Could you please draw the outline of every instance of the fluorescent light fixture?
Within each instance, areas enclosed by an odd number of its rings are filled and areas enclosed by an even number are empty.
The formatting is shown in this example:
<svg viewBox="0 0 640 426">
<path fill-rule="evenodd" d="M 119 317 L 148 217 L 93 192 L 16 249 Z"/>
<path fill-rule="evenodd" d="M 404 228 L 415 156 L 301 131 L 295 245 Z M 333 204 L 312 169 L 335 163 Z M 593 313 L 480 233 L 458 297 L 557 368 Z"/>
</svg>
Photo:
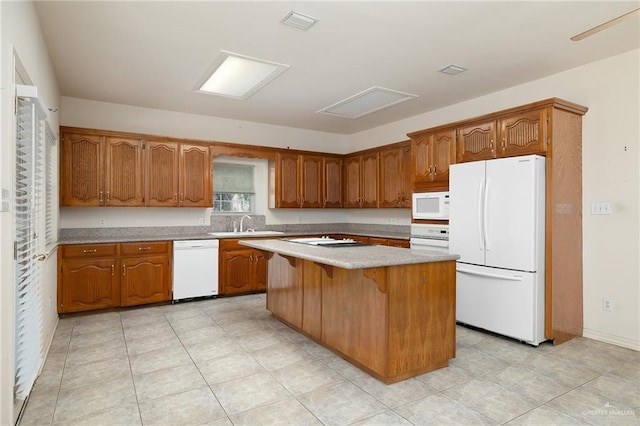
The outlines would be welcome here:
<svg viewBox="0 0 640 426">
<path fill-rule="evenodd" d="M 225 51 L 221 51 L 213 66 L 213 70 L 210 75 L 197 91 L 209 94 L 241 100 L 247 99 L 267 84 L 289 68 L 289 65 L 282 64 L 258 59 Z"/>
<path fill-rule="evenodd" d="M 451 64 L 444 68 L 439 70 L 439 72 L 450 75 L 456 75 L 465 71 L 467 69 L 460 66 Z"/>
<path fill-rule="evenodd" d="M 319 113 L 353 119 L 372 113 L 402 102 L 416 98 L 419 96 L 375 86 L 364 91 L 317 111 Z"/>
<path fill-rule="evenodd" d="M 292 10 L 282 18 L 281 22 L 287 25 L 303 30 L 307 30 L 317 22 L 319 21 L 318 19 L 301 13 L 294 10 Z"/>
</svg>

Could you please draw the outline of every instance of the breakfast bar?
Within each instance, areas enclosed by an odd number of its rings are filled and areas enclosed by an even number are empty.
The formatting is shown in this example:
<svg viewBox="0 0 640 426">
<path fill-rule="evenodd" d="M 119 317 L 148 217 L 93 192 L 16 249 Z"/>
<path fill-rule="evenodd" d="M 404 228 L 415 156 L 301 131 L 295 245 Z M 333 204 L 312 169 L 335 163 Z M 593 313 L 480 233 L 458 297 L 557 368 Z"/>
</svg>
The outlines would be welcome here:
<svg viewBox="0 0 640 426">
<path fill-rule="evenodd" d="M 347 360 L 385 383 L 393 383 L 446 366 L 449 360 L 455 356 L 455 261 L 459 256 L 439 253 L 376 245 L 356 246 L 318 246 L 283 240 L 245 240 L 241 244 L 263 251 L 268 262 L 267 308 L 276 318 L 335 352 Z"/>
</svg>

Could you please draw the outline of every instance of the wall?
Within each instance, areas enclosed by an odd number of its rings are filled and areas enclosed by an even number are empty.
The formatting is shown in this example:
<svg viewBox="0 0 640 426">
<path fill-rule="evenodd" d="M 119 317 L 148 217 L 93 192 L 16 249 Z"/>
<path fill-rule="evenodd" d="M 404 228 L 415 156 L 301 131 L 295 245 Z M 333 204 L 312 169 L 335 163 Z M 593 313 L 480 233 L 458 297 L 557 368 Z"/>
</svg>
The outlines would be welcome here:
<svg viewBox="0 0 640 426">
<path fill-rule="evenodd" d="M 39 95 L 49 107 L 59 108 L 60 96 L 32 2 L 0 1 L 0 86 L 1 90 L 0 103 L 1 144 L 0 149 L 0 188 L 13 192 L 14 160 L 14 117 L 13 113 L 14 95 L 14 73 L 13 56 L 15 51 L 33 84 L 39 88 Z M 13 224 L 12 205 L 7 209 L 2 209 L 0 216 L 0 303 L 0 424 L 5 425 L 13 424 L 14 330 L 14 287 L 12 243 L 13 238 Z M 51 296 L 55 301 L 56 287 L 55 267 L 50 269 L 51 262 L 46 263 L 43 282 L 43 334 L 44 346 L 47 348 L 57 320 L 55 309 L 48 306 L 47 301 Z M 50 120 L 51 129 L 58 129 L 58 114 L 53 114 Z"/>
<path fill-rule="evenodd" d="M 640 245 L 640 217 L 639 213 L 640 185 L 640 123 L 640 51 L 634 50 L 626 53 L 498 92 L 353 135 L 350 140 L 352 150 L 358 150 L 402 139 L 406 133 L 556 96 L 590 108 L 583 120 L 583 234 L 584 286 L 584 336 L 640 350 Z M 613 214 L 609 216 L 595 216 L 590 214 L 592 202 L 610 201 L 613 205 Z M 612 299 L 614 310 L 606 313 L 602 308 L 602 298 Z"/>
</svg>

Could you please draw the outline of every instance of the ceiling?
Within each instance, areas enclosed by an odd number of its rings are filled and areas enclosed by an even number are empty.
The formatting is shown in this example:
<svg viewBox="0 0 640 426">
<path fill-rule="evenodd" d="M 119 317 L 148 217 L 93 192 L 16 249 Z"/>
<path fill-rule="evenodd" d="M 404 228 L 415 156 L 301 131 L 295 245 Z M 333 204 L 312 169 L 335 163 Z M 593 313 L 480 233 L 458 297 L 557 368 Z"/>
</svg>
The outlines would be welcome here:
<svg viewBox="0 0 640 426">
<path fill-rule="evenodd" d="M 159 1 L 39 1 L 36 7 L 62 96 L 331 132 L 350 134 L 457 103 L 640 47 L 640 20 L 636 17 L 578 42 L 569 41 L 572 36 L 639 7 L 640 1 L 495 2 L 481 1 L 364 2 L 360 1 L 321 2 Z M 289 69 L 244 102 L 195 92 L 221 50 L 290 65 Z M 373 86 L 419 95 L 414 99 L 356 119 L 326 116 L 315 112 Z M 279 21 L 292 9 L 319 19 L 318 23 L 307 31 L 286 26 Z M 436 72 L 451 63 L 468 69 L 455 77 Z"/>
</svg>

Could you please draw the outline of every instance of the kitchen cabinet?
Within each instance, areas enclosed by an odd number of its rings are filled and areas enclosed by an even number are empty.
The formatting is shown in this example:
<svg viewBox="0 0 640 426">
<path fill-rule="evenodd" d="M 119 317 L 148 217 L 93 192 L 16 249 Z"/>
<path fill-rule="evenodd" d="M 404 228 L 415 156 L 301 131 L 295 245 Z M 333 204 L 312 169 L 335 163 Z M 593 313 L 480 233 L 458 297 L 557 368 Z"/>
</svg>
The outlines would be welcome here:
<svg viewBox="0 0 640 426">
<path fill-rule="evenodd" d="M 212 207 L 212 164 L 210 151 L 208 147 L 180 143 L 179 189 L 179 201 L 178 205 L 182 207 Z"/>
<path fill-rule="evenodd" d="M 146 171 L 145 194 L 145 201 L 147 206 L 154 207 L 173 207 L 179 205 L 179 189 L 180 173 L 179 169 L 180 159 L 179 143 L 152 141 L 146 141 L 145 158 Z"/>
<path fill-rule="evenodd" d="M 170 242 L 137 242 L 120 244 L 121 254 L 120 264 L 121 284 L 121 306 L 129 306 L 153 303 L 171 300 L 172 280 L 172 272 L 170 258 Z"/>
<path fill-rule="evenodd" d="M 456 162 L 456 133 L 455 128 L 446 128 L 433 131 L 427 131 L 417 132 L 409 134 L 412 142 L 411 155 L 413 189 L 415 192 L 422 191 L 429 191 L 448 190 L 449 166 Z"/>
<path fill-rule="evenodd" d="M 143 204 L 143 162 L 142 151 L 143 145 L 141 139 L 127 137 L 105 136 L 97 134 L 77 132 L 62 132 L 60 202 L 61 206 L 87 207 L 110 206 L 138 206 Z"/>
<path fill-rule="evenodd" d="M 132 306 L 171 300 L 171 242 L 144 242 L 142 243 L 62 245 L 58 253 L 58 313 L 65 313 L 85 311 L 123 306 Z"/>
<path fill-rule="evenodd" d="M 307 208 L 340 207 L 342 203 L 341 195 L 342 183 L 342 161 L 340 157 L 333 157 L 320 155 L 285 153 L 279 152 L 276 156 L 276 171 L 275 208 L 294 208 L 298 207 Z"/>
<path fill-rule="evenodd" d="M 368 243 L 376 245 L 382 245 L 395 247 L 406 248 L 410 248 L 410 242 L 407 240 L 388 238 L 372 237 L 368 237 Z"/>
<path fill-rule="evenodd" d="M 219 295 L 228 295 L 260 291 L 266 290 L 267 270 L 266 268 L 267 262 L 264 256 L 260 251 L 248 248 L 239 244 L 237 239 L 224 239 L 220 241 L 220 248 L 219 257 L 220 261 L 219 290 Z"/>
<path fill-rule="evenodd" d="M 379 154 L 379 208 L 392 208 L 396 207 L 405 208 L 411 207 L 411 145 L 409 140 L 399 147 L 381 150 Z"/>
<path fill-rule="evenodd" d="M 120 305 L 120 283 L 117 268 L 118 264 L 116 244 L 88 244 L 84 245 L 62 246 L 58 251 L 58 313 L 77 312 L 116 307 Z"/>
<path fill-rule="evenodd" d="M 458 129 L 458 162 L 476 161 L 495 158 L 534 154 L 545 155 L 547 150 L 549 113 L 548 107 L 529 111 L 517 112 L 496 119 L 472 123 Z"/>
<path fill-rule="evenodd" d="M 378 187 L 379 183 L 378 170 L 378 152 L 374 151 L 357 155 L 347 156 L 344 163 L 344 168 L 345 188 L 344 195 L 345 207 L 374 208 L 378 207 Z"/>
</svg>

